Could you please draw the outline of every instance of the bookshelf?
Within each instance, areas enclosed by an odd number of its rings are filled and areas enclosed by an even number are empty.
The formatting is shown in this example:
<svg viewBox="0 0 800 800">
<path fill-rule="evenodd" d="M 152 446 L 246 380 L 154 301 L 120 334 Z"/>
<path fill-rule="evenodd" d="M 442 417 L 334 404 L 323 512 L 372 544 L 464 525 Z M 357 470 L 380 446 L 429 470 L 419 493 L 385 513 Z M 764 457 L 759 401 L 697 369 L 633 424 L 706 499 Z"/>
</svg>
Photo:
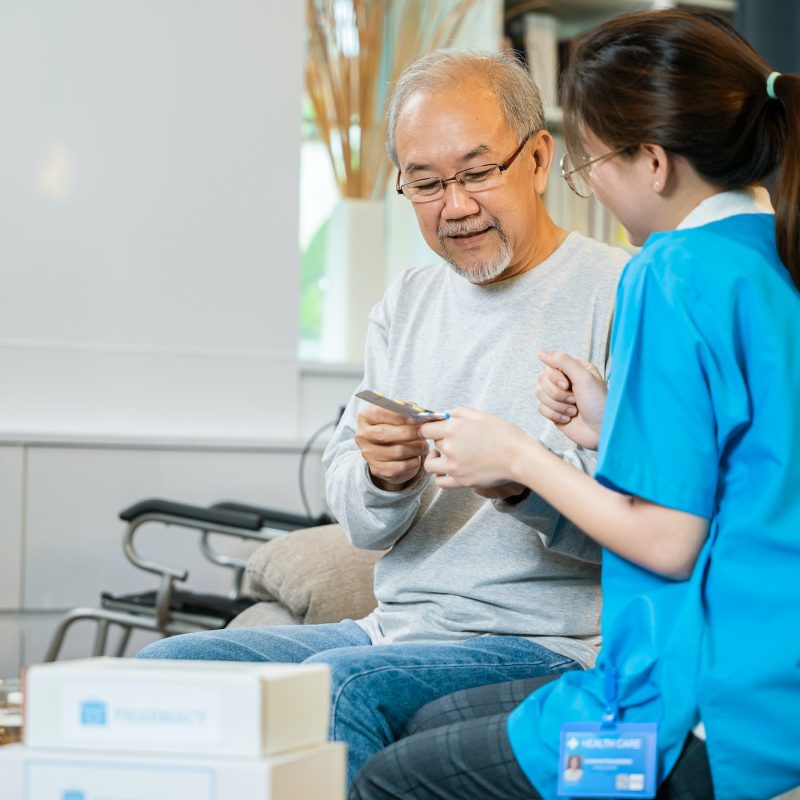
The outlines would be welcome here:
<svg viewBox="0 0 800 800">
<path fill-rule="evenodd" d="M 557 102 L 557 86 L 560 69 L 570 41 L 587 30 L 614 16 L 632 11 L 673 7 L 706 9 L 731 18 L 736 10 L 736 0 L 564 0 L 504 0 L 505 20 L 504 33 L 507 46 L 511 46 L 528 65 L 542 93 L 545 104 L 545 123 L 557 139 L 556 160 L 545 195 L 545 204 L 554 221 L 565 228 L 578 231 L 594 238 L 636 252 L 621 226 L 594 198 L 584 199 L 572 193 L 560 176 L 558 166 L 565 149 L 562 137 L 563 113 Z"/>
</svg>

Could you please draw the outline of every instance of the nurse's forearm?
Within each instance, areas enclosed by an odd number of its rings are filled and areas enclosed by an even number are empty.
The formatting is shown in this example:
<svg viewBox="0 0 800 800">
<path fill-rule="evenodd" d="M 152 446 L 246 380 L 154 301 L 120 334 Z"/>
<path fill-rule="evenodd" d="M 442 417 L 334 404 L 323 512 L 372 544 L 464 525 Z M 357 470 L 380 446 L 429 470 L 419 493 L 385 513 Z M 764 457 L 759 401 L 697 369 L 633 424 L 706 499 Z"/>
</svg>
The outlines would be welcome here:
<svg viewBox="0 0 800 800">
<path fill-rule="evenodd" d="M 520 437 L 512 457 L 511 468 L 513 480 L 528 486 L 600 544 L 621 556 L 650 570 L 678 580 L 687 578 L 691 573 L 707 533 L 708 521 L 698 516 L 657 505 L 637 497 L 622 494 L 604 487 L 592 478 L 557 457 L 529 437 Z"/>
</svg>

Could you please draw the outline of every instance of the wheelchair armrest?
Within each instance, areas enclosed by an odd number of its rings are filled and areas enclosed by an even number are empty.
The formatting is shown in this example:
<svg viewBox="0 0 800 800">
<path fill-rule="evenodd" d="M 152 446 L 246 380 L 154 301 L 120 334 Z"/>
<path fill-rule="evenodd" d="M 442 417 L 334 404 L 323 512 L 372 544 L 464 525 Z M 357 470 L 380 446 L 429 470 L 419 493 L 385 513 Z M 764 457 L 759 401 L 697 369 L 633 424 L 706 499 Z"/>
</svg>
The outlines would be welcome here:
<svg viewBox="0 0 800 800">
<path fill-rule="evenodd" d="M 260 515 L 251 511 L 246 511 L 244 506 L 240 509 L 228 508 L 222 508 L 218 505 L 210 508 L 164 500 L 156 498 L 151 498 L 135 504 L 121 511 L 119 515 L 124 521 L 131 522 L 138 517 L 156 514 L 185 520 L 189 522 L 197 522 L 256 531 L 264 527 Z"/>
<path fill-rule="evenodd" d="M 256 514 L 230 510 L 209 508 L 154 498 L 134 504 L 120 512 L 119 517 L 129 523 L 123 544 L 125 556 L 134 566 L 155 574 L 183 581 L 188 577 L 188 571 L 151 561 L 140 556 L 134 547 L 133 540 L 136 532 L 140 526 L 148 522 L 154 522 L 199 530 L 202 534 L 201 547 L 207 558 L 221 566 L 232 567 L 241 571 L 245 562 L 215 553 L 210 547 L 208 539 L 210 533 L 232 535 L 238 538 L 265 541 L 269 538 L 262 531 L 262 519 Z"/>
<path fill-rule="evenodd" d="M 270 508 L 230 501 L 223 501 L 215 504 L 209 508 L 224 511 L 257 515 L 261 522 L 262 529 L 289 532 L 300 529 L 316 527 L 329 524 L 334 521 L 331 517 L 324 513 L 316 517 L 282 511 Z M 202 538 L 201 547 L 207 559 L 218 565 L 237 569 L 236 590 L 241 592 L 244 571 L 248 561 L 217 553 L 210 545 L 208 535 L 205 531 Z"/>
<path fill-rule="evenodd" d="M 271 508 L 229 501 L 214 503 L 210 508 L 217 510 L 256 515 L 260 518 L 262 527 L 288 531 L 325 525 L 335 522 L 330 516 L 324 513 L 316 517 L 276 510 Z"/>
</svg>

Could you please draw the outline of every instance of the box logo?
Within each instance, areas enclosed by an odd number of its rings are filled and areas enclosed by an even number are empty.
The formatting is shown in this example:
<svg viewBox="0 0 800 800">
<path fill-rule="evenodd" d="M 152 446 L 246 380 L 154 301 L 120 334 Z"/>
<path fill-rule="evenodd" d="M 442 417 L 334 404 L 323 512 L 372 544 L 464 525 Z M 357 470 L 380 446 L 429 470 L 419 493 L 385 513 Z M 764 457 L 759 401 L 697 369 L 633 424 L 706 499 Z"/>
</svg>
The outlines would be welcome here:
<svg viewBox="0 0 800 800">
<path fill-rule="evenodd" d="M 108 723 L 107 707 L 105 702 L 94 700 L 86 700 L 81 703 L 80 708 L 80 724 L 84 726 L 106 726 Z M 73 800 L 71 797 L 67 800 Z"/>
<path fill-rule="evenodd" d="M 181 749 L 200 742 L 220 742 L 223 715 L 219 691 L 202 686 L 160 686 L 156 684 L 109 682 L 101 685 L 73 684 L 64 687 L 62 698 L 62 735 L 76 742 L 105 742 L 113 741 L 113 749 L 135 744 L 146 745 L 145 749 L 158 749 L 161 742 L 180 736 Z"/>
</svg>

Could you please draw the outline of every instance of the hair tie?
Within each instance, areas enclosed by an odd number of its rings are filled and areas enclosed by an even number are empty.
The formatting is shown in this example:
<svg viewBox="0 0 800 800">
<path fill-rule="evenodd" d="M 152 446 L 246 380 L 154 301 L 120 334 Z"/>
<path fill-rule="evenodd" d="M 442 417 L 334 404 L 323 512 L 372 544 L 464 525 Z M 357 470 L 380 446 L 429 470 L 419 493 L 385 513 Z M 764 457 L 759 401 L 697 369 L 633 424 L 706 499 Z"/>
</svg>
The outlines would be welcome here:
<svg viewBox="0 0 800 800">
<path fill-rule="evenodd" d="M 768 96 L 772 99 L 779 99 L 775 92 L 774 87 L 776 80 L 782 73 L 776 71 L 772 71 L 768 77 L 766 83 L 766 88 Z"/>
</svg>

